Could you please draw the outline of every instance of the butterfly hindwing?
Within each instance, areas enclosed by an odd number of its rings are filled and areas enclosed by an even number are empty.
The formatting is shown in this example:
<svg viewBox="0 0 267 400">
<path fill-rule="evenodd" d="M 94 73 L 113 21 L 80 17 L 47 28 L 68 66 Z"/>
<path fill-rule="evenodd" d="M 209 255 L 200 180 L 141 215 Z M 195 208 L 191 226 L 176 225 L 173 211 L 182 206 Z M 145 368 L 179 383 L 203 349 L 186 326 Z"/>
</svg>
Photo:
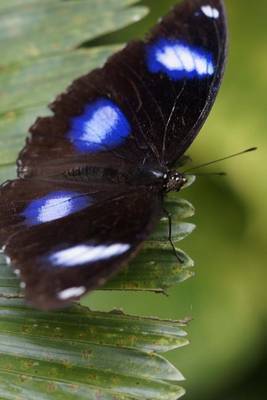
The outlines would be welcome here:
<svg viewBox="0 0 267 400">
<path fill-rule="evenodd" d="M 1 196 L 5 198 L 5 202 L 1 202 L 0 215 L 1 220 L 0 239 L 9 238 L 5 243 L 5 252 L 10 258 L 14 268 L 18 271 L 25 286 L 26 300 L 43 309 L 59 307 L 80 296 L 89 290 L 101 285 L 120 268 L 139 247 L 151 231 L 160 213 L 161 198 L 141 187 L 138 192 L 127 189 L 121 186 L 117 188 L 99 185 L 92 185 L 89 189 L 85 185 L 66 182 L 48 182 L 32 179 L 20 179 L 7 184 L 2 189 Z"/>
</svg>

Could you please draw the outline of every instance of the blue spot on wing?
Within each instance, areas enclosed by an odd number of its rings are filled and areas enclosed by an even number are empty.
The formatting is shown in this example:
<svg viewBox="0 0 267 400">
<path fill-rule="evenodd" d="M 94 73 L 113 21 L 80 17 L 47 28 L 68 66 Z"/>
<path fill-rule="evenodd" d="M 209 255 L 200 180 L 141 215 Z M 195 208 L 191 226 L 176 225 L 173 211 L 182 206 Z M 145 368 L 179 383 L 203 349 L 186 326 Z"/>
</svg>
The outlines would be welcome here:
<svg viewBox="0 0 267 400">
<path fill-rule="evenodd" d="M 155 73 L 161 72 L 165 74 L 173 80 L 189 79 L 200 78 L 200 79 L 214 74 L 214 61 L 211 53 L 200 48 L 190 45 L 178 40 L 164 39 L 160 39 L 147 47 L 147 65 L 150 72 Z"/>
<path fill-rule="evenodd" d="M 21 215 L 25 217 L 25 221 L 27 225 L 31 226 L 40 224 L 48 222 L 62 218 L 79 211 L 89 206 L 92 202 L 91 198 L 81 193 L 70 191 L 56 191 L 38 199 L 33 200 L 24 210 Z"/>
<path fill-rule="evenodd" d="M 115 103 L 107 99 L 101 98 L 87 105 L 86 104 L 83 114 L 71 119 L 71 127 L 67 135 L 70 140 L 79 152 L 93 152 L 106 151 L 114 148 L 122 144 L 126 138 L 130 135 L 131 131 L 130 125 L 126 117 L 120 108 Z"/>
</svg>

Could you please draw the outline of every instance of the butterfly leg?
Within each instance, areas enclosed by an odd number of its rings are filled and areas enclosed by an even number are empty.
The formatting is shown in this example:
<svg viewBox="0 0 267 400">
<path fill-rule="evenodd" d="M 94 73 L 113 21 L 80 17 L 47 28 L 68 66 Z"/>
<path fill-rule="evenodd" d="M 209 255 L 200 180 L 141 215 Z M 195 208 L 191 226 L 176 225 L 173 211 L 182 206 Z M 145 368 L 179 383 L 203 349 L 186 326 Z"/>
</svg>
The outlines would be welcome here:
<svg viewBox="0 0 267 400">
<path fill-rule="evenodd" d="M 178 253 L 173 242 L 172 237 L 172 224 L 171 213 L 169 213 L 169 211 L 164 208 L 163 209 L 163 210 L 168 220 L 168 241 L 169 241 L 175 255 L 175 256 L 181 265 L 184 261 Z"/>
</svg>

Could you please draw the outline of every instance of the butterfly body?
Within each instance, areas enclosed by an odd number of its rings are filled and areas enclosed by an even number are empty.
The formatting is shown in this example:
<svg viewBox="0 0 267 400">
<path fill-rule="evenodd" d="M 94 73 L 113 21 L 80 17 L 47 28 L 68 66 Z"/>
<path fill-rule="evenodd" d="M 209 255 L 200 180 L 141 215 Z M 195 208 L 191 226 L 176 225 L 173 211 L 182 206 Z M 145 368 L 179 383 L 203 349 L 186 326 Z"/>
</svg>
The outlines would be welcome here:
<svg viewBox="0 0 267 400">
<path fill-rule="evenodd" d="M 134 41 L 108 59 L 104 66 L 77 79 L 50 106 L 53 116 L 39 118 L 30 129 L 30 135 L 17 160 L 17 179 L 3 184 L 0 189 L 0 241 L 15 270 L 20 274 L 28 301 L 43 309 L 56 308 L 68 304 L 71 300 L 80 298 L 86 292 L 102 285 L 135 255 L 149 235 L 162 214 L 164 194 L 173 190 L 178 191 L 186 182 L 186 176 L 175 170 L 175 166 L 200 130 L 213 104 L 221 82 L 224 69 L 227 43 L 227 31 L 223 0 L 184 0 L 173 8 L 153 29 L 144 41 Z"/>
</svg>

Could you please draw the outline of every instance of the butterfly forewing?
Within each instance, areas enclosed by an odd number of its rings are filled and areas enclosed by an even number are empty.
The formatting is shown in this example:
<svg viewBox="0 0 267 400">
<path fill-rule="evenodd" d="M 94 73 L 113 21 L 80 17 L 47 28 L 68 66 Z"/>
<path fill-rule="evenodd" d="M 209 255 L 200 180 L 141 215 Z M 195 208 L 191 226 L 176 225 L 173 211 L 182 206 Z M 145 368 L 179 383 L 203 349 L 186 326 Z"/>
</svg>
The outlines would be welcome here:
<svg viewBox="0 0 267 400">
<path fill-rule="evenodd" d="M 205 120 L 217 94 L 224 68 L 226 47 L 226 27 L 224 7 L 221 0 L 186 0 L 172 9 L 170 13 L 157 24 L 145 41 L 134 41 L 110 58 L 103 68 L 95 70 L 73 82 L 66 92 L 60 95 L 51 106 L 54 116 L 45 118 L 39 118 L 31 129 L 31 137 L 19 157 L 19 170 L 22 176 L 37 174 L 44 174 L 55 165 L 63 170 L 79 160 L 80 164 L 88 164 L 100 163 L 117 164 L 118 160 L 135 165 L 141 164 L 154 165 L 171 165 L 183 154 L 194 138 Z"/>
<path fill-rule="evenodd" d="M 181 3 L 154 28 L 145 46 L 146 64 L 154 77 L 152 85 L 154 85 L 154 97 L 159 105 L 164 116 L 164 128 L 159 134 L 159 150 L 165 163 L 171 166 L 186 150 L 198 133 L 208 114 L 215 100 L 222 78 L 224 70 L 227 46 L 227 40 L 226 17 L 223 2 L 219 0 L 189 0 Z"/>
</svg>

